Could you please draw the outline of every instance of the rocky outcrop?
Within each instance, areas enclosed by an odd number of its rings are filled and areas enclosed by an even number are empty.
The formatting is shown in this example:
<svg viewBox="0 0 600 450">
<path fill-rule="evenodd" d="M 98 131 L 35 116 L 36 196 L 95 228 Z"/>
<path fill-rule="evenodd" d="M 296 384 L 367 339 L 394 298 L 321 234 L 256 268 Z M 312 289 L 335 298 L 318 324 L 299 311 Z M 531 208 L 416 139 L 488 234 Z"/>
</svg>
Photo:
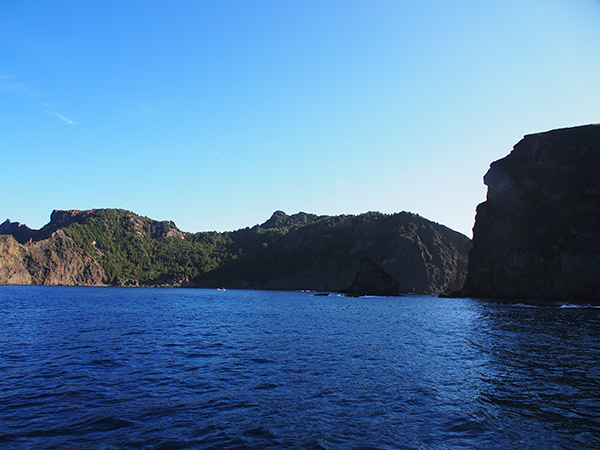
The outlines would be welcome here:
<svg viewBox="0 0 600 450">
<path fill-rule="evenodd" d="M 86 252 L 61 230 L 57 230 L 47 239 L 20 244 L 10 235 L 0 236 L 0 284 L 71 285 L 101 285 L 105 282 L 106 276 L 103 268 Z"/>
<path fill-rule="evenodd" d="M 27 241 L 32 238 L 35 231 L 25 225 L 18 222 L 11 222 L 8 218 L 4 223 L 0 224 L 0 235 L 12 235 L 17 241 L 22 243 Z"/>
<path fill-rule="evenodd" d="M 11 235 L 0 235 L 0 284 L 19 285 L 27 285 L 32 284 L 32 279 L 31 275 L 27 269 L 27 263 L 25 247 L 17 242 L 17 240 Z"/>
<path fill-rule="evenodd" d="M 389 296 L 398 295 L 400 286 L 398 281 L 389 274 L 380 266 L 368 257 L 366 257 L 361 260 L 358 272 L 353 282 L 348 288 L 341 291 L 343 293 L 350 296 L 362 296 L 366 295 Z"/>
<path fill-rule="evenodd" d="M 50 223 L 58 225 L 67 225 L 74 222 L 81 222 L 88 216 L 97 210 L 88 210 L 84 211 L 78 210 L 53 210 L 50 219 Z"/>
<path fill-rule="evenodd" d="M 457 295 L 510 299 L 514 298 L 600 302 L 600 125 L 588 125 L 525 136 L 507 157 L 493 163 L 484 178 L 484 182 L 488 187 L 487 200 L 478 206 L 467 280 L 463 289 Z"/>
<path fill-rule="evenodd" d="M 284 211 L 278 210 L 273 213 L 270 219 L 261 225 L 261 228 L 268 229 L 283 227 L 302 226 L 313 222 L 323 217 L 312 214 L 301 212 L 291 215 L 287 215 Z"/>
</svg>

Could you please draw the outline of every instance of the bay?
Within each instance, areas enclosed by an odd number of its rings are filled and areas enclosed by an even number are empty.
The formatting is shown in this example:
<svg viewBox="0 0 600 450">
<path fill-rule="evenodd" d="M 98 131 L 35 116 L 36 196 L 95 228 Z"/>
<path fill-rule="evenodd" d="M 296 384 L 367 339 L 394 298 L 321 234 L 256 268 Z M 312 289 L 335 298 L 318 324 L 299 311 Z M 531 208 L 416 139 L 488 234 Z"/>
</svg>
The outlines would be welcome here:
<svg viewBox="0 0 600 450">
<path fill-rule="evenodd" d="M 349 298 L 335 295 L 315 297 L 313 293 L 264 291 L 1 286 L 0 291 L 0 443 L 3 448 L 239 448 L 506 449 L 549 449 L 600 448 L 600 308 L 555 308 L 500 304 L 470 299 L 445 299 L 423 296 Z"/>
</svg>

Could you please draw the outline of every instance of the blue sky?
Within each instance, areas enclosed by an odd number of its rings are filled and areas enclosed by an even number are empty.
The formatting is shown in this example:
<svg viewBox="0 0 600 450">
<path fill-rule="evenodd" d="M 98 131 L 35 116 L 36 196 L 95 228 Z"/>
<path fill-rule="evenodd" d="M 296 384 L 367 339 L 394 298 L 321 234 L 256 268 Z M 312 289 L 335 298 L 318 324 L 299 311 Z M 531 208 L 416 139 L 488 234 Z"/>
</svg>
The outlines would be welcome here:
<svg viewBox="0 0 600 450">
<path fill-rule="evenodd" d="M 506 155 L 524 134 L 600 121 L 600 0 L 488 1 L 171 1 L 36 1 L 0 1 L 0 148 L 3 194 L 0 198 L 0 222 L 7 218 L 37 228 L 46 224 L 53 209 L 125 208 L 158 220 L 174 220 L 184 231 L 231 230 L 263 222 L 276 210 L 325 214 L 411 211 L 471 236 L 476 205 L 486 198 L 482 178 L 491 162 Z"/>
</svg>

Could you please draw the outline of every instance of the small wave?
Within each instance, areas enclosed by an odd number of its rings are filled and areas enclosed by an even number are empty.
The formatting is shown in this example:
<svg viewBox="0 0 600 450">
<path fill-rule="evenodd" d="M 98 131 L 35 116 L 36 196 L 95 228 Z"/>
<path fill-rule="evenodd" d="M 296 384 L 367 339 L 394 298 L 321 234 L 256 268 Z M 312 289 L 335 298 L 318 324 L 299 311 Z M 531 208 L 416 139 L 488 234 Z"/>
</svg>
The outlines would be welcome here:
<svg viewBox="0 0 600 450">
<path fill-rule="evenodd" d="M 219 355 L 215 353 L 199 352 L 195 352 L 197 353 L 192 353 L 186 354 L 186 357 L 189 358 L 210 358 L 218 356 Z"/>
<path fill-rule="evenodd" d="M 256 386 L 254 389 L 259 390 L 269 390 L 277 388 L 278 386 L 277 384 L 269 383 L 264 383 Z"/>
<path fill-rule="evenodd" d="M 275 362 L 273 361 L 268 359 L 260 358 L 254 358 L 250 359 L 255 363 L 260 364 L 267 364 Z"/>
<path fill-rule="evenodd" d="M 123 364 L 113 359 L 95 359 L 90 362 L 90 364 L 94 365 L 107 366 L 123 366 Z"/>
<path fill-rule="evenodd" d="M 158 448 L 166 450 L 170 450 L 190 448 L 190 442 L 182 440 L 176 439 L 167 439 L 160 441 L 156 442 L 152 442 L 152 448 Z"/>
<path fill-rule="evenodd" d="M 134 330 L 136 331 L 131 331 L 122 333 L 122 336 L 138 335 L 147 334 L 147 331 L 143 330 Z"/>
<path fill-rule="evenodd" d="M 257 428 L 252 428 L 244 431 L 243 433 L 245 436 L 252 437 L 257 437 L 276 438 L 276 434 L 275 436 L 268 428 L 260 427 L 255 427 Z"/>
<path fill-rule="evenodd" d="M 483 423 L 477 420 L 465 418 L 460 418 L 448 422 L 444 424 L 447 428 L 448 433 L 455 436 L 467 437 L 476 437 L 480 435 L 486 431 L 486 428 Z"/>
<path fill-rule="evenodd" d="M 600 308 L 600 305 L 582 304 L 563 303 L 558 306 L 561 308 L 574 308 L 579 309 L 586 308 L 584 309 L 591 308 Z"/>
<path fill-rule="evenodd" d="M 90 427 L 92 431 L 110 431 L 114 430 L 128 427 L 135 426 L 135 423 L 131 421 L 110 416 L 94 420 L 85 424 L 86 426 Z"/>
<path fill-rule="evenodd" d="M 7 443 L 13 440 L 17 437 L 19 437 L 15 434 L 0 434 L 0 444 L 3 443 Z"/>
<path fill-rule="evenodd" d="M 91 394 L 95 393 L 94 392 L 93 390 L 89 389 L 81 388 L 83 389 L 76 389 L 68 391 L 62 394 L 63 398 L 67 398 L 74 397 L 83 396 Z"/>
</svg>

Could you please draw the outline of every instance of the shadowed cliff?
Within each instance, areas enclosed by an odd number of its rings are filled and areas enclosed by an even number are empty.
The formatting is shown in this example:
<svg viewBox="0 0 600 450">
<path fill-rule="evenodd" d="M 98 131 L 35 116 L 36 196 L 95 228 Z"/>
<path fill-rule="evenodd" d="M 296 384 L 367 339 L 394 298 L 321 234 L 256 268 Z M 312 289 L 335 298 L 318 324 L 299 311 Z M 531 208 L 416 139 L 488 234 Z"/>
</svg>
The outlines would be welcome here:
<svg viewBox="0 0 600 450">
<path fill-rule="evenodd" d="M 228 234 L 231 241 L 229 252 L 236 255 L 216 270 L 198 277 L 197 283 L 208 286 L 226 284 L 236 287 L 263 289 L 309 289 L 329 291 L 347 290 L 358 275 L 362 259 L 367 258 L 396 281 L 397 289 L 386 289 L 387 295 L 402 293 L 428 293 L 433 294 L 450 292 L 464 283 L 467 265 L 467 254 L 471 244 L 466 236 L 414 214 L 404 212 L 390 215 L 372 212 L 354 216 L 313 216 L 300 213 L 289 217 L 280 211 L 262 225 Z M 374 286 L 362 292 L 353 291 L 353 294 L 379 294 L 382 288 Z"/>
<path fill-rule="evenodd" d="M 479 297 L 585 301 L 600 301 L 600 125 L 587 125 L 525 136 L 506 157 L 493 163 L 483 180 L 488 187 L 487 201 L 478 206 L 472 249 L 469 255 L 469 271 L 464 289 L 456 294 Z"/>
</svg>

